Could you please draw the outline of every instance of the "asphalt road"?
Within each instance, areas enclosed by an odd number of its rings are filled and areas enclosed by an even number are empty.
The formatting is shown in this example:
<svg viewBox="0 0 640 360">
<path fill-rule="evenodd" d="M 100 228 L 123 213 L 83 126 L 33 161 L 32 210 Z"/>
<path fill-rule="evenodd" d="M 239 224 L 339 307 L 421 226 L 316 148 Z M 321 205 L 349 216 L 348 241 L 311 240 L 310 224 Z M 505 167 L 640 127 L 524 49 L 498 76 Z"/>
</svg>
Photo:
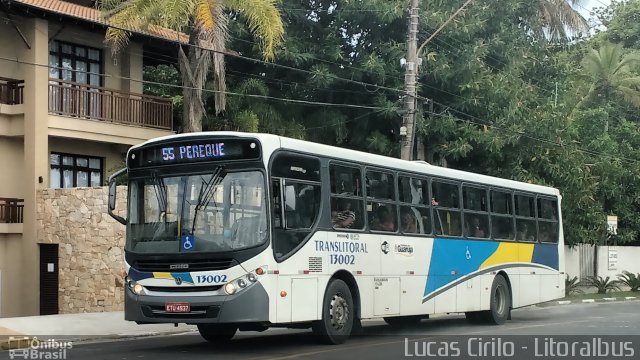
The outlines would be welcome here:
<svg viewBox="0 0 640 360">
<path fill-rule="evenodd" d="M 566 349 L 557 344 L 567 341 L 578 342 L 574 359 L 586 358 L 602 347 L 594 342 L 602 335 L 616 335 L 599 340 L 611 343 L 607 348 L 607 356 L 598 358 L 614 358 L 610 352 L 619 346 L 624 355 L 633 355 L 627 358 L 640 358 L 640 301 L 563 305 L 544 307 L 533 307 L 513 311 L 511 320 L 501 326 L 468 324 L 462 315 L 441 316 L 424 321 L 418 326 L 402 329 L 394 329 L 381 322 L 365 322 L 363 335 L 352 338 L 344 344 L 337 346 L 318 345 L 307 330 L 272 329 L 261 333 L 238 333 L 232 342 L 225 347 L 218 347 L 208 344 L 196 333 L 74 345 L 66 354 L 66 359 L 148 359 L 159 360 L 190 359 L 342 359 L 357 360 L 415 358 L 495 358 L 536 359 L 565 358 L 560 356 Z M 633 344 L 621 344 L 623 340 Z M 576 354 L 581 349 L 587 352 Z"/>
</svg>

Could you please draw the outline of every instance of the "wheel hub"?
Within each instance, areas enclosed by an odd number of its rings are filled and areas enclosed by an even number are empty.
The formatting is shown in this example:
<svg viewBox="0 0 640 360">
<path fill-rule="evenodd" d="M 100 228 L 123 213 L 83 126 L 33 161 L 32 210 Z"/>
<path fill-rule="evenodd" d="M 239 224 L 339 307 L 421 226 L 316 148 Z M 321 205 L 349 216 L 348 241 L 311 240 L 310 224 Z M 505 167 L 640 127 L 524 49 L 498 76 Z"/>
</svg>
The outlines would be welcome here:
<svg viewBox="0 0 640 360">
<path fill-rule="evenodd" d="M 350 311 L 346 300 L 342 296 L 341 294 L 337 294 L 333 296 L 330 306 L 331 324 L 333 328 L 338 330 L 343 328 L 347 323 L 349 316 Z"/>
<path fill-rule="evenodd" d="M 494 295 L 494 302 L 496 305 L 496 309 L 499 314 L 502 314 L 504 311 L 506 295 L 503 286 L 498 286 L 496 287 Z"/>
</svg>

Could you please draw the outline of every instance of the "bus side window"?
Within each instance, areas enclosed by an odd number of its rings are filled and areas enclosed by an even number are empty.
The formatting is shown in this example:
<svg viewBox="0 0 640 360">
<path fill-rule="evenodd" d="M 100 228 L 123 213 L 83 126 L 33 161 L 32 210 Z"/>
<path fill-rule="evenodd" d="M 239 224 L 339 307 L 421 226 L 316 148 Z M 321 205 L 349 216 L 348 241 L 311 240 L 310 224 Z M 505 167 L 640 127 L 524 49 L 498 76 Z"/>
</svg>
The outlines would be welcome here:
<svg viewBox="0 0 640 360">
<path fill-rule="evenodd" d="M 316 158 L 304 155 L 282 152 L 275 157 L 271 167 L 272 187 L 273 239 L 276 258 L 281 258 L 290 254 L 298 248 L 312 232 L 312 227 L 316 224 L 320 211 L 320 161 Z"/>
<path fill-rule="evenodd" d="M 272 209 L 274 228 L 282 228 L 283 225 L 282 220 L 281 191 L 280 186 L 281 182 L 280 179 L 274 179 L 272 182 Z"/>
<path fill-rule="evenodd" d="M 439 182 L 434 181 L 432 184 L 432 196 L 433 194 L 432 204 L 434 207 L 434 227 L 437 235 L 458 236 L 462 236 L 462 230 L 461 215 L 459 197 L 459 185 L 451 183 Z"/>
</svg>

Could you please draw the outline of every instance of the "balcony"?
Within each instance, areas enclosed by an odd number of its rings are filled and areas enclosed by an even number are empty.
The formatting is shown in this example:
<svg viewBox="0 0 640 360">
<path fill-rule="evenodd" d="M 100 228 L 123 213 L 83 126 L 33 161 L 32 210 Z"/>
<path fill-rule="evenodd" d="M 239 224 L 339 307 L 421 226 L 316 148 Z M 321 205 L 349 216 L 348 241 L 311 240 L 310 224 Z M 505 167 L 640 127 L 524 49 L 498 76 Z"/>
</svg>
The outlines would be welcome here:
<svg viewBox="0 0 640 360">
<path fill-rule="evenodd" d="M 56 79 L 49 79 L 49 113 L 71 117 L 93 119 L 107 122 L 131 125 L 166 130 L 172 130 L 172 103 L 170 99 L 146 95 L 129 93 L 105 88 Z"/>
<path fill-rule="evenodd" d="M 24 81 L 0 77 L 0 104 L 13 105 L 18 105 L 23 103 L 23 97 Z"/>
<path fill-rule="evenodd" d="M 23 223 L 23 217 L 24 201 L 23 199 L 7 198 L 0 198 L 0 223 Z"/>
<path fill-rule="evenodd" d="M 9 198 L 0 198 L 0 234 L 19 234 L 23 232 L 23 223 L 24 201 L 23 199 Z"/>
</svg>

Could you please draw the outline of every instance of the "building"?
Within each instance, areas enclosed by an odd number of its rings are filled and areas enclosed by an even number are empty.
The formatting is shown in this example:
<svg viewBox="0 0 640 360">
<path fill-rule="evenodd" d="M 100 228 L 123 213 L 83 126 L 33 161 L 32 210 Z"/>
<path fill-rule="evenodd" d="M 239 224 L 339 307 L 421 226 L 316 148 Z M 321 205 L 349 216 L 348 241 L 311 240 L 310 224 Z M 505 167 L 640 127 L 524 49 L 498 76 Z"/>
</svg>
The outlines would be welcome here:
<svg viewBox="0 0 640 360">
<path fill-rule="evenodd" d="M 47 273 L 57 271 L 54 266 L 57 255 L 57 246 L 37 242 L 36 195 L 40 189 L 51 188 L 101 186 L 115 169 L 123 163 L 125 151 L 131 146 L 155 137 L 173 134 L 172 102 L 168 99 L 144 95 L 142 80 L 143 61 L 149 53 L 176 53 L 176 40 L 183 40 L 180 34 L 162 28 L 152 32 L 135 32 L 127 49 L 114 56 L 103 40 L 106 28 L 98 10 L 91 7 L 94 2 L 89 0 L 0 0 L 0 163 L 2 167 L 0 174 L 0 317 L 57 313 L 57 309 L 48 306 L 57 295 L 56 281 L 47 282 Z"/>
</svg>

